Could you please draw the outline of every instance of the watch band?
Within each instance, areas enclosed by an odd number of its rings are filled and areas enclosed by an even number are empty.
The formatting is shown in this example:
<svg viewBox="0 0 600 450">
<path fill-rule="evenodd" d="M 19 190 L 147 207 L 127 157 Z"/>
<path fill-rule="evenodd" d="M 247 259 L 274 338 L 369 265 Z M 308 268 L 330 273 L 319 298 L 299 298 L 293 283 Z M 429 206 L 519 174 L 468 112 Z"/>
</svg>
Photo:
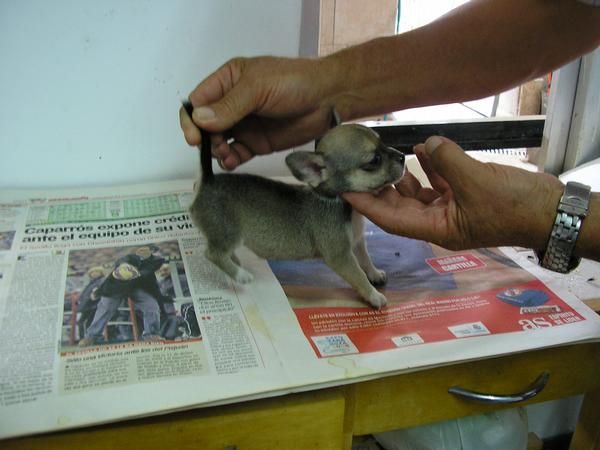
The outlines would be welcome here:
<svg viewBox="0 0 600 450">
<path fill-rule="evenodd" d="M 538 258 L 541 266 L 550 270 L 561 273 L 569 272 L 578 266 L 581 258 L 575 257 L 574 252 L 577 239 L 583 220 L 587 216 L 591 190 L 590 186 L 575 182 L 568 182 L 565 187 L 565 191 L 558 205 L 556 219 L 545 251 L 538 253 Z"/>
</svg>

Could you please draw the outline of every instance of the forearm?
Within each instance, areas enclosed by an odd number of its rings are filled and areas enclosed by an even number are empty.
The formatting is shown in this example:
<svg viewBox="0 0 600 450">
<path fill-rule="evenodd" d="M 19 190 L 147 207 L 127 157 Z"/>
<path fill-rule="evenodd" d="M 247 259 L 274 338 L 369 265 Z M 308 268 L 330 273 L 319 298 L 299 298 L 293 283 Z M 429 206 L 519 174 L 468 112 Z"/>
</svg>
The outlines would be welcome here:
<svg viewBox="0 0 600 450">
<path fill-rule="evenodd" d="M 512 167 L 494 164 L 486 164 L 486 171 L 480 170 L 482 176 L 472 175 L 479 179 L 476 185 L 468 187 L 469 196 L 461 195 L 461 203 L 466 209 L 471 229 L 476 230 L 472 236 L 477 246 L 519 246 L 541 250 L 546 248 L 554 225 L 560 200 L 564 192 L 564 184 L 552 175 L 543 173 L 533 173 Z M 600 193 L 592 193 L 587 216 L 582 222 L 574 253 L 578 256 L 600 261 Z"/>
<path fill-rule="evenodd" d="M 392 37 L 382 38 L 339 52 L 323 60 L 336 81 L 330 102 L 334 104 L 344 119 L 350 119 L 413 107 L 470 100 L 494 94 L 546 73 L 593 49 L 600 44 L 600 9 L 584 5 L 574 0 L 473 0 L 432 23 L 418 29 Z"/>
<path fill-rule="evenodd" d="M 516 245 L 541 250 L 546 248 L 553 228 L 557 213 L 557 208 L 565 187 L 557 180 L 550 180 L 551 175 L 538 173 L 530 175 L 532 180 L 531 197 L 521 192 L 518 198 L 514 198 L 511 202 L 514 206 L 513 211 L 500 211 L 496 221 L 492 219 L 488 226 L 495 228 L 495 234 L 506 234 L 506 243 L 500 237 L 500 242 L 494 245 Z M 587 216 L 582 223 L 576 244 L 575 255 L 600 261 L 600 193 L 592 193 Z M 510 217 L 509 223 L 501 224 L 502 217 Z"/>
</svg>

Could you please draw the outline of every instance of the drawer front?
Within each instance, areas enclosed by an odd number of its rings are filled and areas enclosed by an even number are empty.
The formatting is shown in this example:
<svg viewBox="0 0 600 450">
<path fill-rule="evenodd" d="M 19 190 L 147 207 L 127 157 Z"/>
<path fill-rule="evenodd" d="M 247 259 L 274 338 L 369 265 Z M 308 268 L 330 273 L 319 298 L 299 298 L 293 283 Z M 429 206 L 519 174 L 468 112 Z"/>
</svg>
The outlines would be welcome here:
<svg viewBox="0 0 600 450">
<path fill-rule="evenodd" d="M 81 448 L 86 450 L 127 449 L 156 449 L 175 448 L 179 450 L 259 450 L 272 449 L 301 450 L 310 449 L 339 450 L 343 447 L 344 407 L 343 390 L 333 390 L 293 395 L 265 400 L 254 401 L 236 405 L 208 408 L 131 421 L 98 427 L 0 442 L 0 447 L 4 450 L 28 449 L 60 450 Z"/>
<path fill-rule="evenodd" d="M 523 391 L 544 371 L 550 374 L 548 383 L 540 394 L 528 401 L 513 405 L 521 405 L 579 394 L 600 387 L 600 343 L 567 346 L 528 352 L 496 358 L 470 362 L 388 377 L 358 384 L 349 389 L 348 398 L 354 425 L 354 433 L 358 435 L 410 427 L 505 408 L 511 405 L 486 405 L 462 399 L 448 393 L 448 388 L 458 386 L 476 391 L 498 394 L 508 394 Z"/>
</svg>

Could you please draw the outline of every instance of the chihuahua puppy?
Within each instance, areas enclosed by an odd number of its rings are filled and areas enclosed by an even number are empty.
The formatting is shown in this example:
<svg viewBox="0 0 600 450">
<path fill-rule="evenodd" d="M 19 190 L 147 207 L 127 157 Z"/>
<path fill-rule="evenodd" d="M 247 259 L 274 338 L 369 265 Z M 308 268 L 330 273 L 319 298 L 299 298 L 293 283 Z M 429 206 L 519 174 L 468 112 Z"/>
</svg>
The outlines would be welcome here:
<svg viewBox="0 0 600 450">
<path fill-rule="evenodd" d="M 385 186 L 398 182 L 404 173 L 404 153 L 383 144 L 376 133 L 367 127 L 355 124 L 335 126 L 323 136 L 314 152 L 296 151 L 287 156 L 286 163 L 295 177 L 308 185 L 291 185 L 249 174 L 212 174 L 210 135 L 201 129 L 201 178 L 197 184 L 195 199 L 190 208 L 191 218 L 207 239 L 206 257 L 238 283 L 252 282 L 253 275 L 240 266 L 234 251 L 242 243 L 259 256 L 268 259 L 299 259 L 320 258 L 354 288 L 362 298 L 375 308 L 380 308 L 386 304 L 386 298 L 372 286 L 386 283 L 386 274 L 373 265 L 366 248 L 363 220 L 338 194 L 349 191 L 362 192 L 376 192 Z M 190 117 L 193 107 L 185 101 L 184 106 Z"/>
</svg>

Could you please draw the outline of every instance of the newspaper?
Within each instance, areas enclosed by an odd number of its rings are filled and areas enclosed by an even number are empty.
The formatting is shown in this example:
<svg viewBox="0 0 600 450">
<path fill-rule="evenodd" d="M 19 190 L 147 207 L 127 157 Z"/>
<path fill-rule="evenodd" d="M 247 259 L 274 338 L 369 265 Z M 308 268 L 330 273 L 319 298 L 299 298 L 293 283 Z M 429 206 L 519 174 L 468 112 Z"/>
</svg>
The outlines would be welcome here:
<svg viewBox="0 0 600 450">
<path fill-rule="evenodd" d="M 105 189 L 46 192 L 4 192 L 0 194 L 0 438 L 58 430 L 201 406 L 208 406 L 343 384 L 445 364 L 600 338 L 600 319 L 572 294 L 552 286 L 534 265 L 494 248 L 453 253 L 423 242 L 388 235 L 370 223 L 367 228 L 367 241 L 374 263 L 389 274 L 384 290 L 390 304 L 378 311 L 364 303 L 350 287 L 320 261 L 264 261 L 243 248 L 238 256 L 242 264 L 256 276 L 252 283 L 238 286 L 204 258 L 205 241 L 192 224 L 186 209 L 192 199 L 192 181 Z"/>
</svg>

